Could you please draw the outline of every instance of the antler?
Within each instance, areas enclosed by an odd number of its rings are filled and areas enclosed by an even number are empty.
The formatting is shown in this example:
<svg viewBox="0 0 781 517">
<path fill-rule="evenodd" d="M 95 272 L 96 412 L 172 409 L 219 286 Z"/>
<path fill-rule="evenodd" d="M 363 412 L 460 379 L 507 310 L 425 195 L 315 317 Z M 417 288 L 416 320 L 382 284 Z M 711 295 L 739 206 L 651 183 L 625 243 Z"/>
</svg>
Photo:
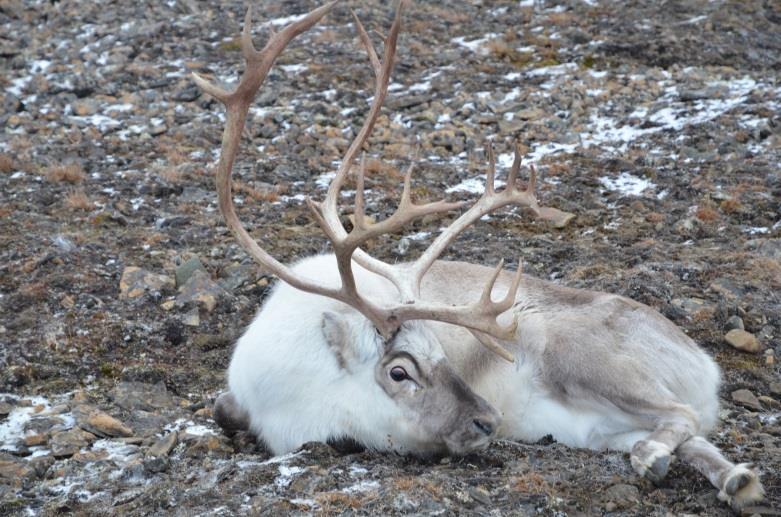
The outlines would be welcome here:
<svg viewBox="0 0 781 517">
<path fill-rule="evenodd" d="M 456 236 L 482 216 L 510 204 L 528 207 L 540 216 L 541 210 L 534 195 L 536 176 L 533 166 L 527 190 L 517 189 L 516 182 L 521 163 L 520 152 L 516 147 L 515 160 L 509 174 L 506 188 L 498 193 L 495 188 L 495 160 L 492 148 L 488 147 L 489 171 L 485 192 L 475 204 L 452 223 L 414 263 L 392 266 L 369 255 L 359 248 L 372 237 L 392 232 L 425 215 L 449 211 L 464 206 L 461 202 L 452 203 L 441 201 L 419 205 L 411 201 L 410 186 L 414 163 L 407 170 L 399 206 L 391 217 L 374 225 L 366 225 L 364 196 L 365 158 L 361 163 L 356 179 L 355 224 L 348 234 L 339 218 L 337 202 L 340 192 L 354 161 L 373 128 L 387 93 L 401 22 L 401 13 L 408 0 L 400 0 L 390 31 L 384 41 L 383 55 L 381 61 L 359 19 L 353 14 L 358 32 L 376 77 L 374 97 L 366 120 L 348 149 L 322 203 L 307 199 L 308 206 L 333 245 L 341 279 L 340 288 L 328 287 L 296 275 L 286 266 L 276 260 L 255 242 L 238 219 L 232 201 L 231 174 L 249 107 L 275 60 L 293 38 L 310 28 L 332 9 L 336 1 L 323 5 L 272 36 L 262 50 L 256 51 L 251 40 L 251 11 L 247 11 L 240 43 L 247 66 L 235 89 L 230 92 L 193 73 L 194 79 L 199 86 L 226 106 L 227 117 L 216 175 L 219 204 L 227 225 L 238 241 L 257 262 L 292 286 L 304 291 L 333 298 L 351 306 L 366 316 L 384 337 L 389 338 L 404 321 L 418 319 L 434 320 L 466 327 L 487 347 L 511 362 L 514 357 L 494 340 L 512 340 L 516 329 L 515 321 L 506 326 L 499 325 L 497 318 L 512 307 L 522 277 L 520 265 L 509 289 L 501 300 L 493 301 L 491 295 L 504 264 L 500 262 L 485 287 L 480 298 L 470 305 L 454 306 L 426 302 L 420 299 L 420 282 L 433 263 Z M 381 307 L 358 292 L 352 267 L 353 261 L 391 281 L 400 292 L 401 304 Z"/>
</svg>

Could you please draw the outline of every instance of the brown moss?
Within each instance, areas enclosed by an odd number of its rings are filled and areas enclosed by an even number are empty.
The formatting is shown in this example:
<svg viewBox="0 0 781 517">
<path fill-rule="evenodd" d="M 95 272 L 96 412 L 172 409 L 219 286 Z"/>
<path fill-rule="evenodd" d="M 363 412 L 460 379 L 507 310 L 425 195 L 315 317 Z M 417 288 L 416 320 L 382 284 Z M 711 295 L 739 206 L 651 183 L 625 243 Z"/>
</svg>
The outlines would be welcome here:
<svg viewBox="0 0 781 517">
<path fill-rule="evenodd" d="M 696 212 L 696 216 L 700 221 L 705 222 L 712 222 L 716 221 L 719 217 L 718 212 L 709 206 L 699 206 Z"/>
<path fill-rule="evenodd" d="M 74 163 L 72 164 L 61 165 L 50 167 L 46 170 L 45 175 L 48 180 L 52 182 L 65 182 L 74 184 L 79 183 L 84 180 L 86 176 L 84 171 L 80 165 Z"/>
<path fill-rule="evenodd" d="M 518 492 L 532 494 L 551 494 L 551 488 L 547 481 L 540 475 L 533 472 L 521 476 L 511 478 L 509 483 L 511 490 Z"/>
<path fill-rule="evenodd" d="M 0 173 L 8 173 L 14 171 L 14 161 L 12 157 L 8 154 L 0 153 Z"/>
<path fill-rule="evenodd" d="M 650 212 L 650 213 L 646 215 L 646 220 L 649 222 L 653 223 L 657 223 L 661 222 L 665 220 L 665 216 L 663 214 L 656 212 Z"/>
<path fill-rule="evenodd" d="M 734 214 L 739 212 L 743 209 L 741 202 L 736 198 L 731 198 L 723 200 L 720 204 L 720 208 L 723 213 L 728 214 Z"/>
</svg>

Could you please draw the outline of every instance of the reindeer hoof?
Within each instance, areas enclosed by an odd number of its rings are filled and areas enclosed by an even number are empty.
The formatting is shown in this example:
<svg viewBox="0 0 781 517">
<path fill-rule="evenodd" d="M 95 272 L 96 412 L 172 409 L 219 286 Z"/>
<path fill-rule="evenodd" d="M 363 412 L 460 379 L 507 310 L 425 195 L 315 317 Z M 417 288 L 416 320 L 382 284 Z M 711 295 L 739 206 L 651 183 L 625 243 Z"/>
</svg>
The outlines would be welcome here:
<svg viewBox="0 0 781 517">
<path fill-rule="evenodd" d="M 749 504 L 763 499 L 764 495 L 764 490 L 760 481 L 756 473 L 749 468 L 749 464 L 741 464 L 732 468 L 725 479 L 722 489 L 718 495 L 719 499 L 728 502 L 734 509 L 739 510 Z"/>
<path fill-rule="evenodd" d="M 661 482 L 667 474 L 672 460 L 671 452 L 668 447 L 661 443 L 650 440 L 637 442 L 634 447 L 630 456 L 631 464 L 637 473 L 655 483 Z"/>
<path fill-rule="evenodd" d="M 249 430 L 249 416 L 246 411 L 239 407 L 233 394 L 229 392 L 225 392 L 218 397 L 213 408 L 213 420 L 222 428 L 226 435 L 231 436 L 239 431 L 245 431 Z"/>
<path fill-rule="evenodd" d="M 670 455 L 665 455 L 659 457 L 654 460 L 651 466 L 646 473 L 646 477 L 655 483 L 658 483 L 664 479 L 668 473 L 672 458 Z"/>
</svg>

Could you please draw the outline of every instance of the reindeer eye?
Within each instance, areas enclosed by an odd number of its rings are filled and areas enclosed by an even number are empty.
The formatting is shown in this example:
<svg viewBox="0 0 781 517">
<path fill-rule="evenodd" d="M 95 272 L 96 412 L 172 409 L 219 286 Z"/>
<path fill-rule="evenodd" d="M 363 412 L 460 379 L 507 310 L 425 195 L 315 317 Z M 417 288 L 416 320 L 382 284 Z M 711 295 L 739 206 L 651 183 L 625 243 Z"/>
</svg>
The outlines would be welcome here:
<svg viewBox="0 0 781 517">
<path fill-rule="evenodd" d="M 390 371 L 390 378 L 396 382 L 400 382 L 408 378 L 407 373 L 403 367 L 395 366 Z"/>
</svg>

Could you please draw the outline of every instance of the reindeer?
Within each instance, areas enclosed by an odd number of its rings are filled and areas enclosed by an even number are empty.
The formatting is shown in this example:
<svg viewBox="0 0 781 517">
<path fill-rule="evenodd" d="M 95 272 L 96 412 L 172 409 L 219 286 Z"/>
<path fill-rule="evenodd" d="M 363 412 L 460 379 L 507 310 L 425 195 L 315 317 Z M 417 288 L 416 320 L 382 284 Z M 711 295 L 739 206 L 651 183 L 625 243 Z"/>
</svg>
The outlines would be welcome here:
<svg viewBox="0 0 781 517">
<path fill-rule="evenodd" d="M 226 106 L 227 116 L 216 175 L 219 206 L 229 230 L 254 260 L 281 279 L 235 347 L 228 373 L 229 391 L 219 396 L 214 408 L 215 421 L 227 431 L 249 430 L 276 455 L 292 451 L 309 441 L 352 440 L 369 449 L 419 455 L 446 453 L 459 455 L 486 447 L 494 439 L 534 441 L 548 435 L 569 446 L 628 451 L 633 469 L 656 482 L 666 475 L 674 455 L 705 475 L 719 491 L 719 497 L 738 508 L 763 497 L 763 488 L 751 465 L 730 463 L 705 437 L 717 422 L 720 371 L 712 359 L 671 322 L 651 308 L 621 296 L 569 288 L 524 275 L 519 264 L 516 273 L 466 263 L 437 260 L 447 246 L 477 219 L 507 206 L 523 207 L 542 219 L 562 219 L 568 214 L 539 204 L 535 196 L 536 173 L 531 166 L 527 188 L 518 187 L 522 154 L 517 150 L 503 190 L 495 187 L 495 161 L 490 147 L 486 187 L 481 197 L 449 225 L 415 262 L 390 265 L 371 256 L 361 248 L 373 237 L 394 232 L 416 219 L 459 209 L 464 204 L 441 201 L 423 204 L 413 203 L 410 186 L 414 163 L 406 171 L 399 207 L 389 218 L 373 224 L 366 222 L 364 192 L 365 160 L 357 169 L 353 228 L 348 232 L 342 224 L 337 204 L 340 192 L 376 121 L 387 93 L 405 0 L 400 1 L 380 58 L 357 16 L 354 23 L 376 77 L 374 96 L 365 122 L 347 151 L 322 203 L 307 199 L 308 207 L 330 241 L 334 253 L 309 257 L 287 267 L 259 246 L 242 225 L 232 203 L 231 174 L 249 107 L 275 60 L 291 40 L 317 23 L 337 2 L 325 4 L 271 36 L 263 50 L 256 50 L 251 40 L 251 12 L 247 11 L 240 43 L 247 67 L 232 92 L 194 73 L 195 83 Z"/>
</svg>

